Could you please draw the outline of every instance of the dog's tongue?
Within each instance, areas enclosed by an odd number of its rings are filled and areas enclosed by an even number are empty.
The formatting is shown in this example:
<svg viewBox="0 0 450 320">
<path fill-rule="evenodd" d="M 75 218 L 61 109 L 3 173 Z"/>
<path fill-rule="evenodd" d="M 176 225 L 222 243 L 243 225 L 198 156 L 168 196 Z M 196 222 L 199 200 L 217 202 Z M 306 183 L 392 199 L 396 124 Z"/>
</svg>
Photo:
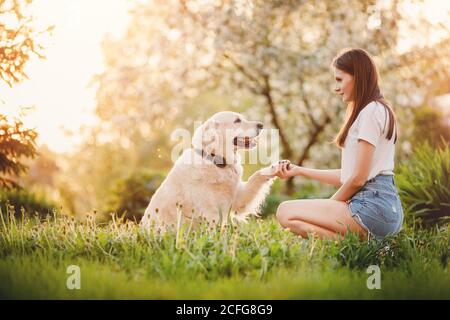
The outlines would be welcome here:
<svg viewBox="0 0 450 320">
<path fill-rule="evenodd" d="M 246 137 L 245 140 L 245 147 L 247 148 L 256 146 L 256 138 L 252 138 Z"/>
<path fill-rule="evenodd" d="M 237 143 L 239 146 L 247 148 L 256 146 L 256 138 L 244 137 L 241 137 L 237 138 Z"/>
</svg>

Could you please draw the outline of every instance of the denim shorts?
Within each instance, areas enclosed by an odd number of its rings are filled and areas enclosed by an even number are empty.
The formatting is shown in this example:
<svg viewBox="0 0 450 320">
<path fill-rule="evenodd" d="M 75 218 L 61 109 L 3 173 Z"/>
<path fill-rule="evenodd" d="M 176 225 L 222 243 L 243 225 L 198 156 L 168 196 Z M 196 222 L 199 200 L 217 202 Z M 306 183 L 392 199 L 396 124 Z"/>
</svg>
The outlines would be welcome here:
<svg viewBox="0 0 450 320">
<path fill-rule="evenodd" d="M 403 221 L 403 210 L 394 179 L 392 175 L 379 175 L 367 181 L 364 185 L 348 202 L 352 217 L 371 235 L 377 239 L 381 239 L 388 235 L 397 233 L 401 230 Z"/>
</svg>

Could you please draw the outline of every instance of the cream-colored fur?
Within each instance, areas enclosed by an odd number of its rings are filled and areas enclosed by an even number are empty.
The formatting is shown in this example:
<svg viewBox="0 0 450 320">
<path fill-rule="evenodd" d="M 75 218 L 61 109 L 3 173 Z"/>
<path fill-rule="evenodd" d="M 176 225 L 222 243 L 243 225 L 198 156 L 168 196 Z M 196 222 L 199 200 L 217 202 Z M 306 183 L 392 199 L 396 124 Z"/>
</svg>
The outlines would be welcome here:
<svg viewBox="0 0 450 320">
<path fill-rule="evenodd" d="M 196 130 L 192 139 L 192 148 L 185 150 L 168 174 L 166 178 L 153 196 L 145 212 L 141 224 L 145 229 L 154 224 L 157 228 L 164 228 L 168 225 L 176 225 L 180 216 L 184 222 L 197 224 L 201 216 L 209 223 L 227 222 L 229 213 L 238 220 L 245 220 L 248 215 L 257 214 L 259 208 L 270 189 L 274 176 L 263 169 L 256 172 L 246 182 L 242 181 L 242 174 L 243 170 L 237 150 L 241 148 L 248 149 L 255 146 L 257 137 L 260 133 L 263 125 L 258 122 L 245 120 L 241 114 L 227 111 L 215 114 Z M 224 168 L 217 167 L 211 160 L 205 159 L 193 149 L 203 150 L 209 154 L 214 154 L 225 159 L 227 164 Z M 251 138 L 245 147 L 243 137 Z"/>
</svg>

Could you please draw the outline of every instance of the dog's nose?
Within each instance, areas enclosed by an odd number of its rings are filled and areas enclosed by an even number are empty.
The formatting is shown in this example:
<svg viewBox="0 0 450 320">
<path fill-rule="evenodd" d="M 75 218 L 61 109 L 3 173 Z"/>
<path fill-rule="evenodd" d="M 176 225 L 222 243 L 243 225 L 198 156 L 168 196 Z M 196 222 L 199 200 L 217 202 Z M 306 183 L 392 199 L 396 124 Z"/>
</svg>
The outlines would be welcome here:
<svg viewBox="0 0 450 320">
<path fill-rule="evenodd" d="M 260 130 L 264 129 L 263 128 L 263 123 L 259 122 L 258 124 L 257 122 L 257 128 Z"/>
</svg>

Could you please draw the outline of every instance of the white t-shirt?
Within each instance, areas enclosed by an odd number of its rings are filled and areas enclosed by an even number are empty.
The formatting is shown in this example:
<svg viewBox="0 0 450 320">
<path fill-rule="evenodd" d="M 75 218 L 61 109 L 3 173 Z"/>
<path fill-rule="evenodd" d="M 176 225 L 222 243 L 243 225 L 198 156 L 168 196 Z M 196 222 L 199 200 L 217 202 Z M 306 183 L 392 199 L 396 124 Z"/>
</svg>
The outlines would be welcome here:
<svg viewBox="0 0 450 320">
<path fill-rule="evenodd" d="M 394 143 L 395 133 L 389 141 L 386 137 L 389 126 L 389 115 L 385 107 L 379 102 L 372 101 L 365 107 L 361 110 L 357 118 L 350 128 L 342 149 L 341 168 L 341 183 L 343 183 L 352 176 L 355 169 L 358 143 L 358 139 L 364 140 L 375 146 L 374 154 L 369 175 L 367 179 L 370 180 L 379 174 L 388 175 L 393 175 L 394 165 L 395 147 Z"/>
</svg>

